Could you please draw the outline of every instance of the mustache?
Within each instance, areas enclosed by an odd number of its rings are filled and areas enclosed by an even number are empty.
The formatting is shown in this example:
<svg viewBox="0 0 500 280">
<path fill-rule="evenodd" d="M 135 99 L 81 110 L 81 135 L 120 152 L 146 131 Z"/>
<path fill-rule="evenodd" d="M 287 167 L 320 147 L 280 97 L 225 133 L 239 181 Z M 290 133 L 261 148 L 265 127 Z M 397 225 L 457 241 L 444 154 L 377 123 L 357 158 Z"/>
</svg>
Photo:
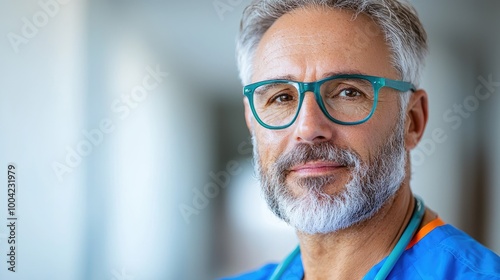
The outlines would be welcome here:
<svg viewBox="0 0 500 280">
<path fill-rule="evenodd" d="M 347 148 L 342 148 L 329 142 L 322 142 L 315 144 L 309 144 L 301 143 L 296 145 L 293 149 L 279 157 L 276 162 L 272 165 L 272 169 L 279 174 L 288 173 L 286 172 L 294 166 L 307 163 L 307 162 L 318 161 L 334 162 L 347 167 L 351 167 L 359 166 L 362 161 L 358 153 L 351 149 Z"/>
</svg>

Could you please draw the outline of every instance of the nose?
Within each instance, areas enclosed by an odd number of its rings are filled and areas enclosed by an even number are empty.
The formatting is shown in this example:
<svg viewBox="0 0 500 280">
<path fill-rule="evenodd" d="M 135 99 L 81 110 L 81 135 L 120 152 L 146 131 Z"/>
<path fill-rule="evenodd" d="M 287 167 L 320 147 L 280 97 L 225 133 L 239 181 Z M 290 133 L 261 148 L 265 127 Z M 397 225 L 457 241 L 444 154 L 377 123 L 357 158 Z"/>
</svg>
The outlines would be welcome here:
<svg viewBox="0 0 500 280">
<path fill-rule="evenodd" d="M 334 123 L 325 116 L 317 102 L 315 96 L 312 92 L 306 92 L 300 110 L 299 114 L 295 122 L 294 131 L 296 141 L 309 144 L 331 140 L 334 134 Z"/>
</svg>

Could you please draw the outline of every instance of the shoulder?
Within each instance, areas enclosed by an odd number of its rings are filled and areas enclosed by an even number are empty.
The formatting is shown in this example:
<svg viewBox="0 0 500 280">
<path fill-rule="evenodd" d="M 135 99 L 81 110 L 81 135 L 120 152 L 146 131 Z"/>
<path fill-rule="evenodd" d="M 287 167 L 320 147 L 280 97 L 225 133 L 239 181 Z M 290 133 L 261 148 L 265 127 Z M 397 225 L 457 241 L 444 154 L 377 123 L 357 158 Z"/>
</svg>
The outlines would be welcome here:
<svg viewBox="0 0 500 280">
<path fill-rule="evenodd" d="M 225 278 L 220 279 L 222 280 L 260 280 L 269 279 L 269 278 L 277 267 L 277 264 L 268 264 L 256 270 L 239 275 L 231 277 Z"/>
<path fill-rule="evenodd" d="M 419 275 L 424 279 L 432 278 L 439 275 L 449 277 L 454 277 L 454 279 L 500 279 L 500 257 L 496 254 L 482 245 L 467 234 L 450 225 L 444 225 L 435 229 L 412 248 L 414 260 L 412 266 Z"/>
</svg>

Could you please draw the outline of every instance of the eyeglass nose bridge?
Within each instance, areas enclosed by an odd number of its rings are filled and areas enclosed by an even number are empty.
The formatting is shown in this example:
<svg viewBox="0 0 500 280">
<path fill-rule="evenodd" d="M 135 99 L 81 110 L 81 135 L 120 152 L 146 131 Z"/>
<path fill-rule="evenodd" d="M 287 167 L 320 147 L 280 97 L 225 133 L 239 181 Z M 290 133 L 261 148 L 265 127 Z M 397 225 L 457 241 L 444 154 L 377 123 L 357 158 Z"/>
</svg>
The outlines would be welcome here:
<svg viewBox="0 0 500 280">
<path fill-rule="evenodd" d="M 302 96 L 301 100 L 302 99 L 304 98 L 306 92 L 312 92 L 315 96 L 316 100 L 318 103 L 318 105 L 320 105 L 319 102 L 318 98 L 319 98 L 318 86 L 317 82 L 298 82 L 299 86 L 298 90 Z"/>
<path fill-rule="evenodd" d="M 300 99 L 299 104 L 296 115 L 292 123 L 295 122 L 295 121 L 299 114 L 302 107 L 303 101 L 307 92 L 310 92 L 314 94 L 316 102 L 319 108 L 328 119 L 331 119 L 328 115 L 323 103 L 319 88 L 320 84 L 317 82 L 298 82 L 298 89 L 301 96 Z"/>
<path fill-rule="evenodd" d="M 299 82 L 299 90 L 303 96 L 307 92 L 313 92 L 316 96 L 317 94 L 317 82 Z M 317 99 L 317 96 L 316 97 Z"/>
</svg>

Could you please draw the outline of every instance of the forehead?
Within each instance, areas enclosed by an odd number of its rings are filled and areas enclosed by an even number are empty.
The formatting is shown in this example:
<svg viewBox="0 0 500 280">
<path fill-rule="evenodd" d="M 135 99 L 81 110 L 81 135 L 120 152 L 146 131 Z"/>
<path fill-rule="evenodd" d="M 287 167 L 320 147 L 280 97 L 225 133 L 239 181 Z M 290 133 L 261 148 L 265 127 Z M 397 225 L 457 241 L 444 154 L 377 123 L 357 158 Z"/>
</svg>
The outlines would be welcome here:
<svg viewBox="0 0 500 280">
<path fill-rule="evenodd" d="M 298 80 L 316 80 L 322 78 L 328 73 L 360 73 L 391 78 L 399 78 L 396 70 L 392 67 L 391 62 L 390 50 L 385 41 L 383 33 L 373 20 L 364 14 L 360 14 L 355 17 L 352 11 L 317 7 L 308 7 L 295 10 L 280 17 L 266 32 L 259 43 L 254 56 L 252 82 L 281 77 L 294 77 Z"/>
</svg>

